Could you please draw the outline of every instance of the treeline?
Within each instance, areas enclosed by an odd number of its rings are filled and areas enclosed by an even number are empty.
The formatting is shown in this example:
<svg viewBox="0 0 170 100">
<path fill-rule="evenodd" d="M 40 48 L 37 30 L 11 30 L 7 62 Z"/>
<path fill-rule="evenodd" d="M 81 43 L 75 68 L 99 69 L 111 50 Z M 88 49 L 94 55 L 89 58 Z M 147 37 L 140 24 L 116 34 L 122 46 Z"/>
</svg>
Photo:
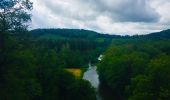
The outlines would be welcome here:
<svg viewBox="0 0 170 100">
<path fill-rule="evenodd" d="M 152 40 L 138 40 L 126 39 L 124 40 L 119 40 L 119 43 L 114 44 L 104 53 L 104 57 L 102 61 L 98 63 L 98 70 L 101 83 L 109 87 L 110 87 L 113 92 L 112 95 L 116 94 L 121 100 L 169 100 L 170 96 L 170 64 L 170 41 L 169 39 L 157 40 L 158 41 Z"/>
<path fill-rule="evenodd" d="M 103 38 L 118 38 L 123 37 L 119 35 L 115 35 L 103 34 L 93 31 L 81 29 L 37 29 L 29 31 L 35 36 L 38 36 L 47 34 L 51 34 L 64 37 L 71 38 L 84 38 L 88 39 Z"/>
<path fill-rule="evenodd" d="M 106 50 L 106 49 L 111 43 L 118 44 L 123 44 L 127 42 L 129 43 L 132 42 L 146 41 L 147 39 L 154 40 L 164 39 L 168 39 L 170 35 L 170 31 L 168 30 L 163 31 L 146 35 L 123 36 L 118 35 L 114 35 L 102 34 L 92 31 L 80 29 L 37 29 L 29 31 L 31 34 L 30 35 L 34 41 L 37 47 L 49 48 L 55 50 L 56 53 L 60 55 L 58 56 L 62 62 L 63 66 L 66 68 L 77 68 L 86 67 L 88 62 L 95 63 L 97 62 L 97 57 Z M 128 41 L 121 41 L 125 39 Z M 23 39 L 23 36 L 21 36 L 21 39 Z M 19 36 L 16 37 L 20 37 L 20 34 Z"/>
<path fill-rule="evenodd" d="M 87 67 L 87 65 L 89 62 L 94 63 L 98 62 L 97 61 L 98 56 L 105 51 L 105 50 L 110 44 L 112 40 L 112 38 L 103 37 L 103 35 L 92 31 L 83 30 L 73 29 L 38 29 L 30 31 L 30 37 L 34 40 L 37 47 L 42 47 L 49 48 L 55 50 L 55 52 L 59 54 L 59 57 L 62 62 L 66 65 L 62 65 L 67 68 L 76 68 Z"/>
<path fill-rule="evenodd" d="M 104 34 L 93 31 L 81 29 L 35 29 L 30 31 L 32 35 L 34 35 L 36 37 L 42 36 L 46 36 L 47 34 L 52 36 L 66 38 L 76 38 L 91 39 L 91 40 L 99 38 L 116 39 L 152 39 L 150 40 L 155 39 L 153 40 L 158 39 L 169 39 L 170 37 L 170 29 L 165 30 L 158 32 L 151 33 L 143 35 L 131 35 L 133 36 L 128 35 L 124 35 Z"/>
<path fill-rule="evenodd" d="M 162 39 L 170 39 L 170 29 L 166 30 L 165 30 L 158 32 L 152 33 L 145 35 L 135 36 L 133 37 L 137 37 L 140 38 L 138 37 L 145 39 L 153 39 L 157 40 Z"/>
</svg>

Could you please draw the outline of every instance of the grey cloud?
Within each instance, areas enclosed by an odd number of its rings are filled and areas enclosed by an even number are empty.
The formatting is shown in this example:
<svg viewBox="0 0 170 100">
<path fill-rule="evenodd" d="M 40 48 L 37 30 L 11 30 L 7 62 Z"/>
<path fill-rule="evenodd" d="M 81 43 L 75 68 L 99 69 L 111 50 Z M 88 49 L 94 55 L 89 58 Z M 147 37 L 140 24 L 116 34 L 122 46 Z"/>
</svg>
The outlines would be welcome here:
<svg viewBox="0 0 170 100">
<path fill-rule="evenodd" d="M 92 8 L 88 3 L 84 4 L 78 0 L 64 0 L 56 1 L 50 0 L 54 2 L 49 2 L 49 0 L 42 0 L 42 3 L 43 1 L 45 5 L 52 13 L 58 15 L 56 16 L 66 17 L 71 19 L 80 20 L 94 20 L 97 16 L 96 11 L 92 10 Z M 57 3 L 54 3 L 55 2 Z"/>
<path fill-rule="evenodd" d="M 167 12 L 167 8 L 169 8 L 170 2 L 169 0 L 32 0 L 35 4 L 33 12 L 33 20 L 32 24 L 33 28 L 40 28 L 38 27 L 45 28 L 79 28 L 88 29 L 104 33 L 110 33 L 127 34 L 134 34 L 139 33 L 141 34 L 159 30 L 167 28 L 170 28 L 169 24 L 170 15 L 168 11 Z"/>
<path fill-rule="evenodd" d="M 159 15 L 155 10 L 155 9 L 150 6 L 150 0 L 89 0 L 89 2 L 94 3 L 95 6 L 96 4 L 97 9 L 100 9 L 101 13 L 103 13 L 111 17 L 112 17 L 113 20 L 127 22 L 155 22 L 159 21 L 160 16 Z"/>
<path fill-rule="evenodd" d="M 150 0 L 68 0 L 62 0 L 56 1 L 50 0 L 52 1 L 46 0 L 42 0 L 46 6 L 48 8 L 54 13 L 59 16 L 67 17 L 78 20 L 93 20 L 95 19 L 102 14 L 111 17 L 114 21 L 129 22 L 155 22 L 159 21 L 160 16 L 159 15 L 150 5 Z"/>
</svg>

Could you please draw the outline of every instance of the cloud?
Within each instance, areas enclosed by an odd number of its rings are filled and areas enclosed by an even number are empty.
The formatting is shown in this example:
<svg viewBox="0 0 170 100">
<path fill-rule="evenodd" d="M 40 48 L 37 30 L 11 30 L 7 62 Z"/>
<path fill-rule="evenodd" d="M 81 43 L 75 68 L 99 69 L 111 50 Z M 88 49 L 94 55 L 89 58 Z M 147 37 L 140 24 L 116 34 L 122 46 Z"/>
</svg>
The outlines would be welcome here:
<svg viewBox="0 0 170 100">
<path fill-rule="evenodd" d="M 96 11 L 92 10 L 92 7 L 88 4 L 81 4 L 83 3 L 78 1 L 80 0 L 60 0 L 56 1 L 52 0 L 51 1 L 50 3 L 49 0 L 43 0 L 45 5 L 52 13 L 58 15 L 56 16 L 60 16 L 74 19 L 79 20 L 95 20 L 93 19 L 97 16 Z"/>
<path fill-rule="evenodd" d="M 160 19 L 160 22 L 163 24 L 170 24 L 170 12 L 169 14 L 170 1 L 168 0 L 153 0 L 152 2 L 152 6 L 156 8 L 157 12 L 161 15 L 162 15 Z"/>
<path fill-rule="evenodd" d="M 150 6 L 150 1 L 148 0 L 89 0 L 90 3 L 94 3 L 92 4 L 95 5 L 98 10 L 102 13 L 104 12 L 107 16 L 109 16 L 118 21 L 129 22 L 155 22 L 159 20 L 159 15 L 155 10 L 155 9 Z"/>
<path fill-rule="evenodd" d="M 168 0 L 32 0 L 34 4 L 34 10 L 32 11 L 33 15 L 32 20 L 32 28 L 79 28 L 88 29 L 104 33 L 117 34 L 144 34 L 146 33 L 158 31 L 164 29 L 170 28 L 170 15 L 168 9 L 170 5 L 170 1 Z"/>
</svg>

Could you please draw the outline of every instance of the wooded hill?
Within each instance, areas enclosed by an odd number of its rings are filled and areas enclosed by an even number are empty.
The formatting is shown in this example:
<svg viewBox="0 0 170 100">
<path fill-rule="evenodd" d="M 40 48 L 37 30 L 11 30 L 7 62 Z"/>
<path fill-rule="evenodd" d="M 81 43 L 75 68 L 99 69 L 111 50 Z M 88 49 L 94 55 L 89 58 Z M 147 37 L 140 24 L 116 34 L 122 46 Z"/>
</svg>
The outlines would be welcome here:
<svg viewBox="0 0 170 100">
<path fill-rule="evenodd" d="M 116 39 L 121 38 L 136 38 L 151 39 L 169 39 L 170 37 L 170 29 L 161 31 L 159 32 L 151 33 L 144 35 L 131 35 L 133 36 L 125 35 L 126 36 L 116 35 L 106 34 L 100 33 L 93 31 L 81 29 L 37 29 L 29 31 L 33 34 L 33 35 L 38 37 L 49 34 L 55 36 L 69 38 L 87 38 L 89 39 L 94 38 L 92 39 L 97 38 L 110 38 L 114 39 L 118 38 Z"/>
</svg>

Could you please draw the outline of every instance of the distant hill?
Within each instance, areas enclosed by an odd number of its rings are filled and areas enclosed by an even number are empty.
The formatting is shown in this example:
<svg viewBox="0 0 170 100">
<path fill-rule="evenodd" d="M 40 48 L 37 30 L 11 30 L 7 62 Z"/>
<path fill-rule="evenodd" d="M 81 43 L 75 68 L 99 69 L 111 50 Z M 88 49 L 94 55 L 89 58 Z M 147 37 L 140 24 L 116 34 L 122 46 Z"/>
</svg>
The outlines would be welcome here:
<svg viewBox="0 0 170 100">
<path fill-rule="evenodd" d="M 39 36 L 48 34 L 55 35 L 63 37 L 72 38 L 118 38 L 122 37 L 119 35 L 115 35 L 103 34 L 93 31 L 81 29 L 34 29 L 36 30 L 31 30 L 31 33 L 36 36 Z"/>
<path fill-rule="evenodd" d="M 158 32 L 156 32 L 144 35 L 137 35 L 131 37 L 136 38 L 149 39 L 170 39 L 170 29 L 166 30 L 165 30 Z"/>
<path fill-rule="evenodd" d="M 164 30 L 160 32 L 150 33 L 152 34 L 145 35 L 145 37 L 159 39 L 170 39 L 170 29 L 166 30 Z"/>
<path fill-rule="evenodd" d="M 93 31 L 81 29 L 35 29 L 30 31 L 33 35 L 38 37 L 43 36 L 48 37 L 52 37 L 54 38 L 56 36 L 62 38 L 60 37 L 65 38 L 83 38 L 87 39 L 86 38 L 90 39 L 99 38 L 103 38 L 118 39 L 123 39 L 121 38 L 129 39 L 127 38 L 133 39 L 131 38 L 140 39 L 170 39 L 170 29 L 161 31 L 162 32 L 157 32 L 144 35 L 138 35 L 130 36 L 126 35 L 126 36 L 117 35 L 103 34 Z"/>
</svg>

